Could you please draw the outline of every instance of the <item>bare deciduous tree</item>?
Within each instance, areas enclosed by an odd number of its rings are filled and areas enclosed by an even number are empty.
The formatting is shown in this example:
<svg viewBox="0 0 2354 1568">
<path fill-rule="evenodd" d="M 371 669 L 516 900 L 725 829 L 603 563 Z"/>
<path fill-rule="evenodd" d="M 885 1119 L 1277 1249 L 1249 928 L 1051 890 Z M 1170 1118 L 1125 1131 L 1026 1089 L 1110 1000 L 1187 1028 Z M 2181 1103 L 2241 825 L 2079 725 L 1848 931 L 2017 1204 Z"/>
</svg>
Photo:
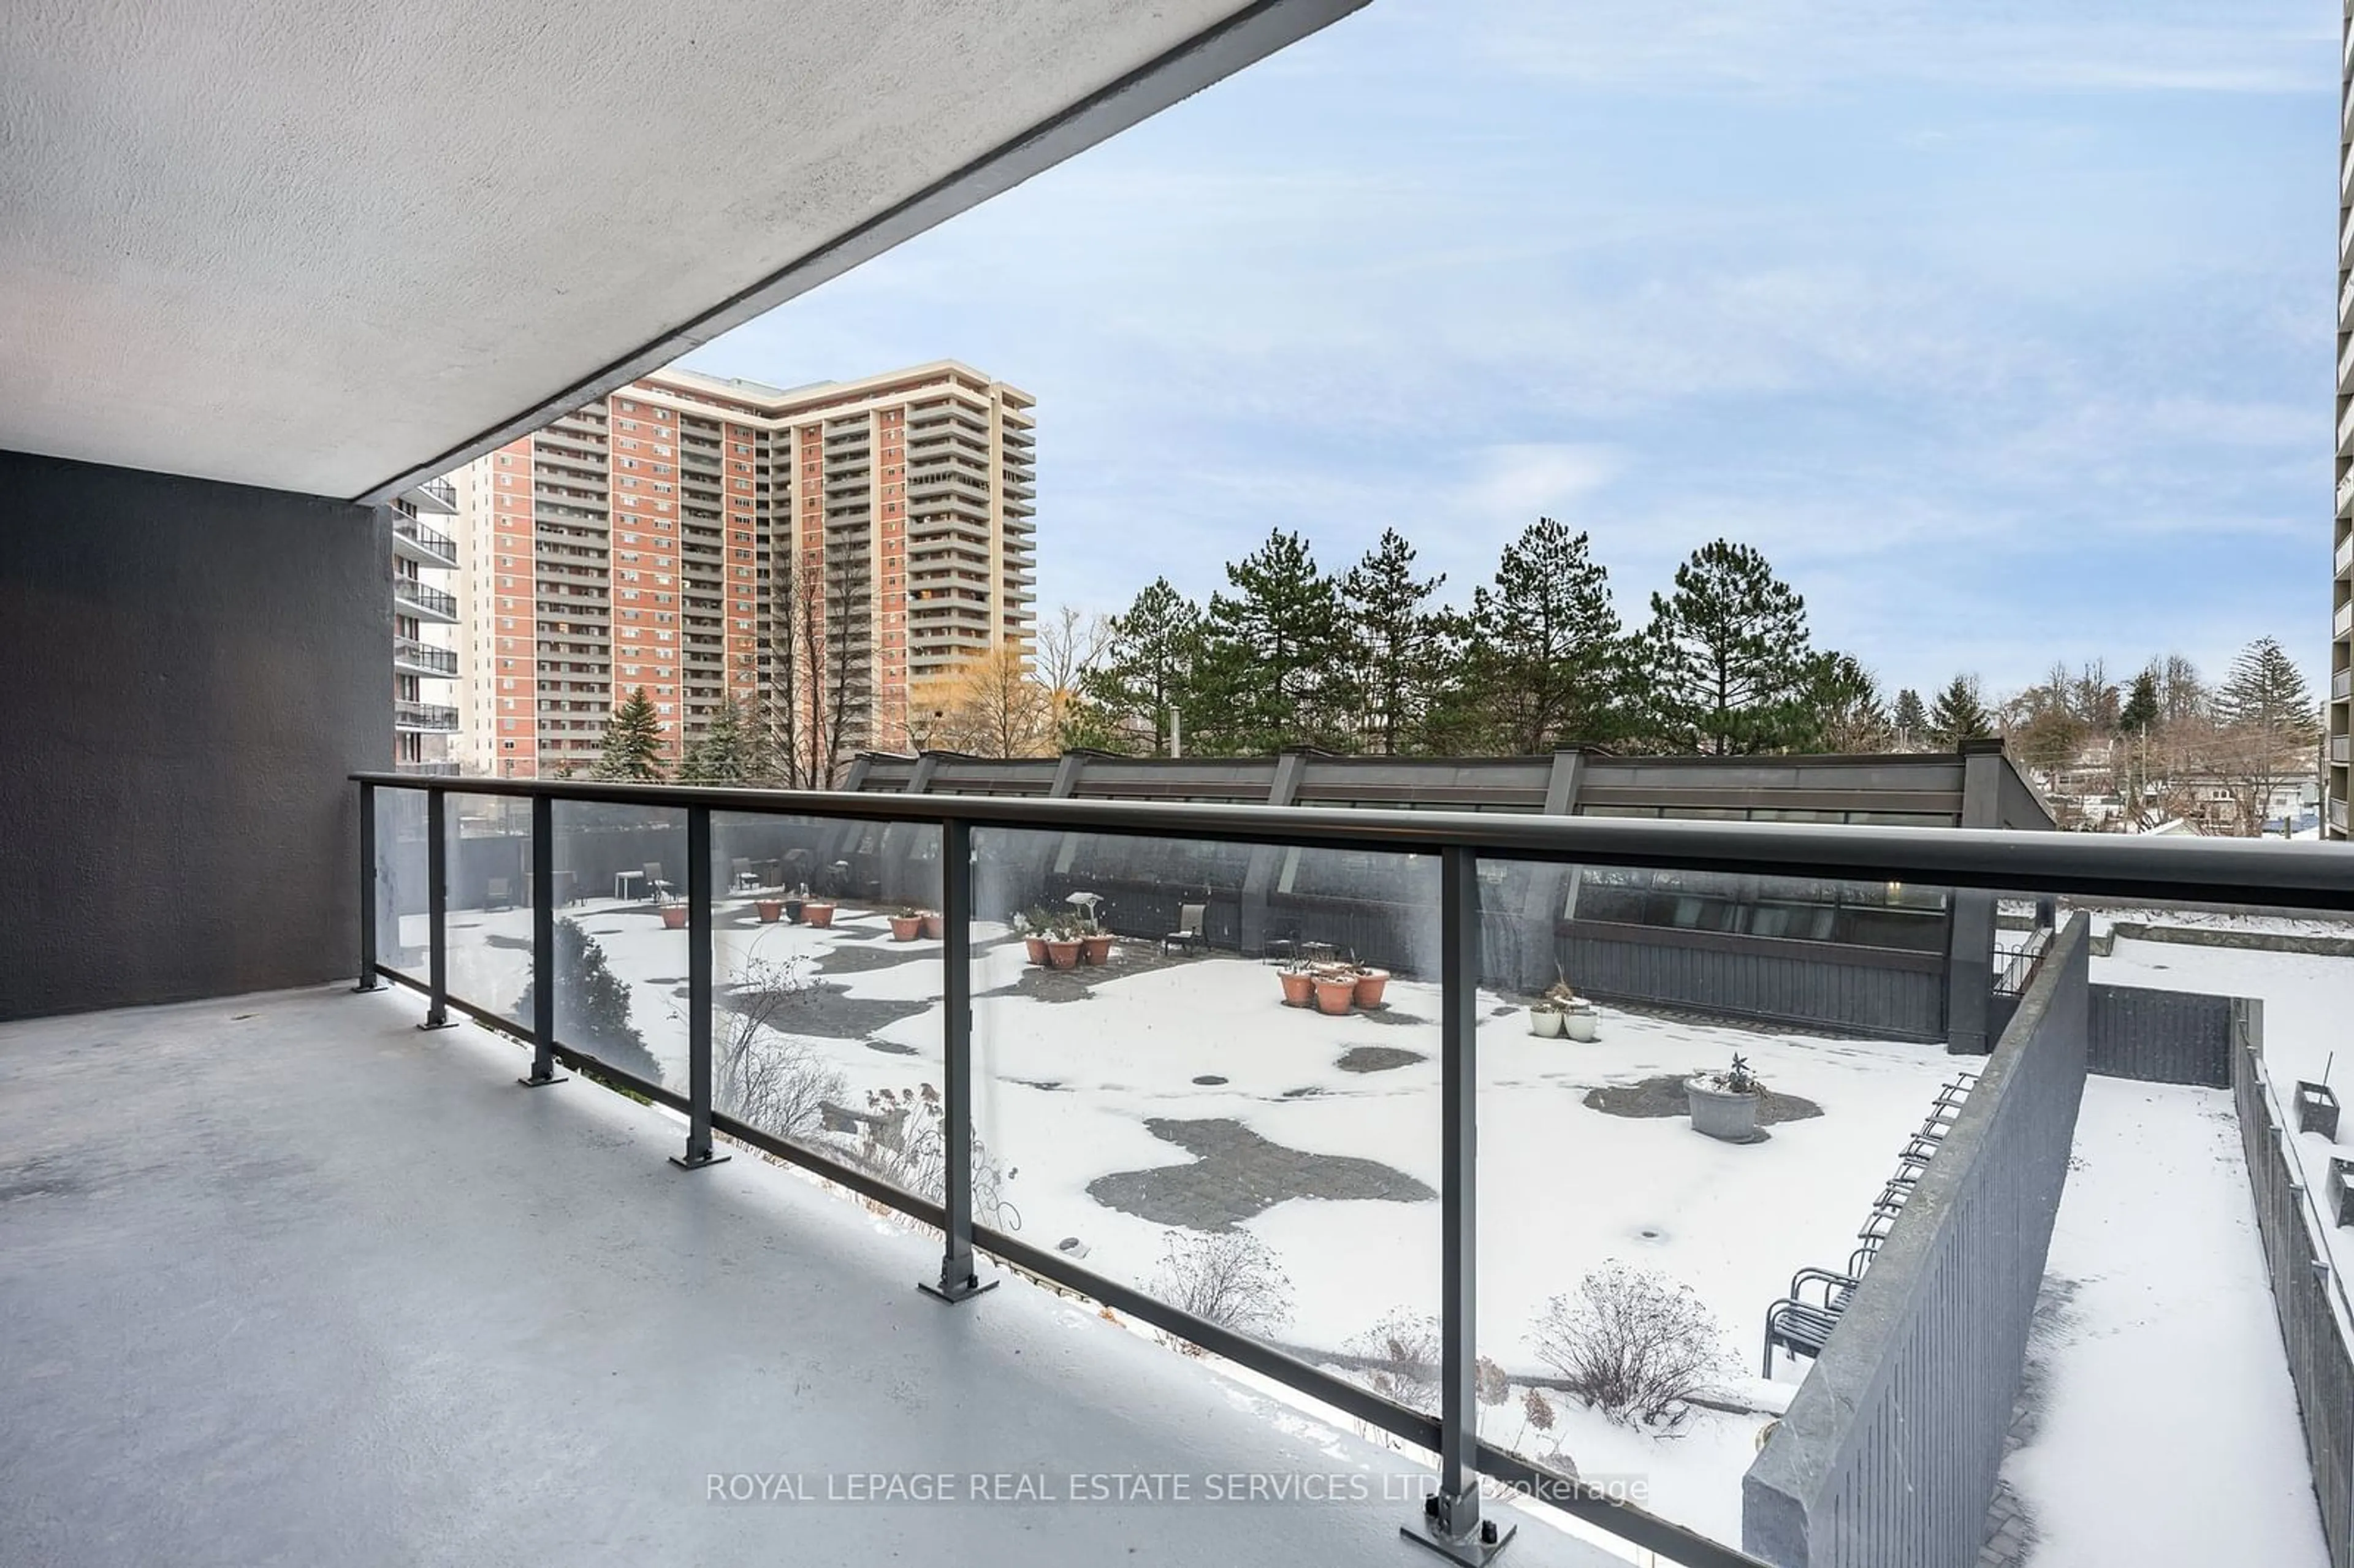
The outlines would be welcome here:
<svg viewBox="0 0 2354 1568">
<path fill-rule="evenodd" d="M 928 744 L 984 757 L 1009 758 L 1051 755 L 1055 749 L 1055 709 L 1050 692 L 1032 671 L 1020 645 L 1004 642 L 970 661 L 949 678 L 937 696 L 938 717 L 928 731 Z"/>
</svg>

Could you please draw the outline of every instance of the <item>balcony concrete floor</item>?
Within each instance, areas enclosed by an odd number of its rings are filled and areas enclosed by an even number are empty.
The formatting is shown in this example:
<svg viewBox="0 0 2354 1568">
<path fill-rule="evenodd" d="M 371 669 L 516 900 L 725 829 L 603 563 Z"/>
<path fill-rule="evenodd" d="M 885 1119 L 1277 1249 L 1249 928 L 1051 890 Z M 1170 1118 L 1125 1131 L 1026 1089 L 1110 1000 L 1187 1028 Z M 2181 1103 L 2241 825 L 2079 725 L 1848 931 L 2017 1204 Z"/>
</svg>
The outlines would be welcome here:
<svg viewBox="0 0 2354 1568">
<path fill-rule="evenodd" d="M 419 997 L 334 988 L 0 1025 L 0 1563 L 28 1565 L 661 1563 L 1437 1563 L 1396 1532 L 1429 1472 L 1020 1281 L 952 1309 L 911 1288 L 936 1267 L 937 1245 L 756 1157 L 688 1174 L 671 1166 L 678 1123 L 582 1082 L 524 1090 L 516 1048 L 472 1026 L 421 1033 Z M 1362 1478 L 1373 1500 L 1311 1505 L 739 1503 L 706 1499 L 713 1474 L 797 1472 L 822 1496 L 827 1476 L 908 1471 L 1066 1476 L 1074 1471 L 1205 1477 L 1240 1472 Z M 1616 1560 L 1532 1520 L 1504 1561 L 1533 1567 Z"/>
</svg>

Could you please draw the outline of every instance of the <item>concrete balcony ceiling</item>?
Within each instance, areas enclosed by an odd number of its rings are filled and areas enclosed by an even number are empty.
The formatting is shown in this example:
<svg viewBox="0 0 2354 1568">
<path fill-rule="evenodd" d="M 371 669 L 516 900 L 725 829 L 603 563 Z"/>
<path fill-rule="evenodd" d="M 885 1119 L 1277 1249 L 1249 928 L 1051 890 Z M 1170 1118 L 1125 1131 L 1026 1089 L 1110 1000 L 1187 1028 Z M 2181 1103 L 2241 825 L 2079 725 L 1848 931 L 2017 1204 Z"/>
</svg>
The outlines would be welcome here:
<svg viewBox="0 0 2354 1568">
<path fill-rule="evenodd" d="M 679 14 L 616 0 L 581 0 L 554 26 L 540 9 L 439 1 L 361 12 L 261 0 L 163 10 L 27 0 L 0 56 L 0 138 L 9 145 L 9 201 L 0 240 L 0 449 L 372 502 L 517 436 L 938 223 L 1357 8 L 1364 0 L 951 0 L 896 9 L 844 0 Z"/>
</svg>

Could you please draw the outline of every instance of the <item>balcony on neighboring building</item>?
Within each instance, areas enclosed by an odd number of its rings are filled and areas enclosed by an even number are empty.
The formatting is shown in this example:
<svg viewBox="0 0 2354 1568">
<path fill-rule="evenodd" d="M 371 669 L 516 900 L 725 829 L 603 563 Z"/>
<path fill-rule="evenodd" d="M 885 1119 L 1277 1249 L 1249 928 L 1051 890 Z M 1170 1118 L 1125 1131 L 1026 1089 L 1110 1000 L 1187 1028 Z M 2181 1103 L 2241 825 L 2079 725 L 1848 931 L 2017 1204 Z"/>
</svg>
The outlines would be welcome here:
<svg viewBox="0 0 2354 1568">
<path fill-rule="evenodd" d="M 2332 675 L 2330 686 L 2331 700 L 2343 703 L 2354 697 L 2354 667 L 2336 671 Z"/>
<path fill-rule="evenodd" d="M 458 657 L 455 650 L 436 646 L 418 639 L 396 634 L 394 645 L 394 667 L 398 673 L 441 679 L 454 678 L 458 673 Z"/>
<path fill-rule="evenodd" d="M 399 699 L 393 702 L 394 726 L 398 730 L 423 733 L 444 734 L 456 732 L 459 723 L 459 711 L 456 707 Z"/>
<path fill-rule="evenodd" d="M 2334 572 L 2336 577 L 2341 579 L 2354 577 L 2354 535 L 2338 544 L 2334 558 Z M 2346 487 L 2341 483 L 2341 495 Z"/>
<path fill-rule="evenodd" d="M 425 525 L 416 517 L 396 511 L 392 530 L 395 555 L 430 568 L 451 570 L 458 567 L 454 540 L 448 535 Z"/>
<path fill-rule="evenodd" d="M 2334 617 L 2333 627 L 2335 635 L 2341 640 L 2354 635 L 2354 600 L 2338 604 Z"/>
<path fill-rule="evenodd" d="M 444 591 L 426 586 L 411 578 L 396 577 L 393 580 L 393 589 L 396 601 L 419 619 L 453 624 L 458 620 L 457 604 L 453 596 Z"/>
<path fill-rule="evenodd" d="M 454 484 L 448 478 L 433 478 L 419 482 L 403 492 L 403 498 L 421 510 L 453 515 L 458 509 Z"/>
<path fill-rule="evenodd" d="M 463 770 L 459 761 L 444 759 L 426 760 L 403 760 L 396 763 L 396 770 L 403 774 L 422 777 L 458 777 Z"/>
</svg>

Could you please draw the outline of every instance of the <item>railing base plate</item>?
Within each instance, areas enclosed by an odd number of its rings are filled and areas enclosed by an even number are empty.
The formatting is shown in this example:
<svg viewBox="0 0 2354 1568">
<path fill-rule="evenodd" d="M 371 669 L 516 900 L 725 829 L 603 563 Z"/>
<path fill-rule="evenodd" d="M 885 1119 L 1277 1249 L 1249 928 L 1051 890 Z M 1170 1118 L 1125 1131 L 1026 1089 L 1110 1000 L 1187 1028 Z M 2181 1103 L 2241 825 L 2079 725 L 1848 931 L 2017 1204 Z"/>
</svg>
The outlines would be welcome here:
<svg viewBox="0 0 2354 1568">
<path fill-rule="evenodd" d="M 1496 1558 L 1513 1539 L 1518 1526 L 1500 1528 L 1493 1542 L 1450 1537 L 1436 1533 L 1425 1520 L 1400 1527 L 1402 1536 L 1469 1568 L 1483 1568 Z M 1483 1522 L 1483 1530 L 1495 1527 L 1491 1520 Z"/>
<path fill-rule="evenodd" d="M 693 1171 L 728 1161 L 733 1156 L 713 1152 L 705 1154 L 697 1159 L 674 1155 L 670 1158 L 670 1163 L 683 1170 Z"/>
<path fill-rule="evenodd" d="M 984 1281 L 970 1276 L 965 1281 L 953 1285 L 933 1282 L 919 1282 L 917 1287 L 919 1291 L 944 1303 L 952 1305 L 995 1288 L 1000 1281 L 994 1278 Z"/>
<path fill-rule="evenodd" d="M 437 1022 L 429 1020 L 419 1023 L 417 1027 L 422 1031 L 433 1031 L 458 1027 L 460 1021 L 454 1018 L 444 1018 Z"/>
<path fill-rule="evenodd" d="M 372 992 L 385 988 L 381 982 L 373 980 L 355 984 L 350 990 L 355 993 L 362 993 Z"/>
<path fill-rule="evenodd" d="M 568 1081 L 567 1075 L 553 1074 L 545 1078 L 526 1076 L 518 1078 L 516 1082 L 523 1086 L 531 1087 L 548 1086 Z"/>
</svg>

